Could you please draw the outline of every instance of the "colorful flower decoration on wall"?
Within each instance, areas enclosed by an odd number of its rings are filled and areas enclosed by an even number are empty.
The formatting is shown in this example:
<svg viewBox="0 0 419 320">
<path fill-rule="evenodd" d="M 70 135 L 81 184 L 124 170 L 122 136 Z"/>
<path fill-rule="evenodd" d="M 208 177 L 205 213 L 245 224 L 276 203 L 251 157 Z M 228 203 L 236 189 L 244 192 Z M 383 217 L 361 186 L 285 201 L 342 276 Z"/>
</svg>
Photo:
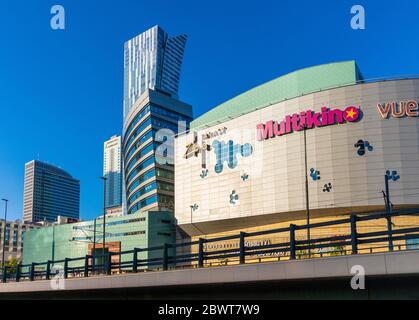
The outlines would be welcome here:
<svg viewBox="0 0 419 320">
<path fill-rule="evenodd" d="M 249 175 L 245 173 L 243 173 L 243 175 L 241 177 L 243 181 L 247 181 L 249 179 Z"/>
<path fill-rule="evenodd" d="M 324 185 L 323 192 L 331 192 L 332 188 L 332 184 L 330 183 L 328 183 Z"/>
<path fill-rule="evenodd" d="M 208 176 L 208 169 L 204 169 L 204 171 L 203 169 L 200 175 L 201 178 L 203 179 Z"/>
<path fill-rule="evenodd" d="M 366 151 L 373 151 L 373 146 L 367 141 L 365 141 L 361 139 L 353 146 L 358 149 L 357 152 L 359 156 L 364 156 L 366 153 Z"/>
<path fill-rule="evenodd" d="M 218 174 L 222 172 L 224 168 L 224 164 L 226 163 L 230 169 L 234 169 L 238 163 L 238 156 L 245 157 L 251 156 L 253 152 L 253 148 L 251 144 L 247 143 L 242 145 L 240 144 L 235 144 L 231 139 L 227 142 L 223 142 L 221 141 L 215 140 L 212 145 L 216 156 L 216 160 L 215 171 Z"/>
<path fill-rule="evenodd" d="M 230 204 L 235 205 L 236 205 L 239 199 L 239 195 L 237 194 L 235 190 L 233 190 L 230 195 Z"/>
<path fill-rule="evenodd" d="M 315 168 L 311 168 L 310 171 L 310 176 L 314 182 L 315 181 L 320 180 L 321 176 L 320 178 L 320 171 L 316 170 Z"/>
</svg>

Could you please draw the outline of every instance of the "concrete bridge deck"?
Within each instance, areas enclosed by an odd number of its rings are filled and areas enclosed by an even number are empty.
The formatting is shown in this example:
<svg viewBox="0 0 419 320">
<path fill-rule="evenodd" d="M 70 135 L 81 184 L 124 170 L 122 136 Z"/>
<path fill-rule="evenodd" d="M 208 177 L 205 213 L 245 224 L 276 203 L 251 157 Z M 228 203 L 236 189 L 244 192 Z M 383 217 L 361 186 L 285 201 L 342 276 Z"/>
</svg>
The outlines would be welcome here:
<svg viewBox="0 0 419 320">
<path fill-rule="evenodd" d="M 419 298 L 419 251 L 400 251 L 383 253 L 332 257 L 316 259 L 297 260 L 196 269 L 173 270 L 96 277 L 62 279 L 62 289 L 57 289 L 50 281 L 42 280 L 38 281 L 0 284 L 0 299 L 31 298 L 140 298 L 207 298 L 247 298 L 251 299 L 302 298 L 406 298 Z M 364 267 L 366 275 L 366 290 L 353 290 L 350 285 L 351 269 L 356 264 Z"/>
</svg>

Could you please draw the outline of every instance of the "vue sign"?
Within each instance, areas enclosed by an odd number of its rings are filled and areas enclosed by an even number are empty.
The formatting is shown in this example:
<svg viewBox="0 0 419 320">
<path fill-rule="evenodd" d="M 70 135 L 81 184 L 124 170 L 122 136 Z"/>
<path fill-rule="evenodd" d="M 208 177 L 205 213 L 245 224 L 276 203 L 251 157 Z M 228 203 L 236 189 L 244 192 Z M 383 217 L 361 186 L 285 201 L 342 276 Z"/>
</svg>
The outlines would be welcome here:
<svg viewBox="0 0 419 320">
<path fill-rule="evenodd" d="M 418 106 L 418 102 L 413 100 L 408 101 L 401 101 L 400 103 L 394 102 L 390 102 L 382 104 L 378 104 L 377 107 L 378 112 L 383 119 L 388 119 L 389 115 L 395 118 L 402 118 L 406 116 L 409 117 L 418 117 L 419 115 Z"/>
</svg>

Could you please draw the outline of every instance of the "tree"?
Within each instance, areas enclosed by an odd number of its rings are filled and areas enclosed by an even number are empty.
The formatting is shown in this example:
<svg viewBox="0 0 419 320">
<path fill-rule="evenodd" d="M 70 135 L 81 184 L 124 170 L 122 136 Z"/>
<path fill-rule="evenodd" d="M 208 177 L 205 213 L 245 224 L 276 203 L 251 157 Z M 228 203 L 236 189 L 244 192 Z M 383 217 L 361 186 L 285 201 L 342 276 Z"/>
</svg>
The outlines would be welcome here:
<svg viewBox="0 0 419 320">
<path fill-rule="evenodd" d="M 19 262 L 19 260 L 17 258 L 13 257 L 12 258 L 8 258 L 10 259 L 6 262 L 5 266 L 8 267 L 8 273 L 15 273 L 16 271 L 16 267 L 18 266 Z"/>
<path fill-rule="evenodd" d="M 11 258 L 7 261 L 6 266 L 10 267 L 14 267 L 18 265 L 19 264 L 19 260 L 17 258 L 13 257 Z"/>
</svg>

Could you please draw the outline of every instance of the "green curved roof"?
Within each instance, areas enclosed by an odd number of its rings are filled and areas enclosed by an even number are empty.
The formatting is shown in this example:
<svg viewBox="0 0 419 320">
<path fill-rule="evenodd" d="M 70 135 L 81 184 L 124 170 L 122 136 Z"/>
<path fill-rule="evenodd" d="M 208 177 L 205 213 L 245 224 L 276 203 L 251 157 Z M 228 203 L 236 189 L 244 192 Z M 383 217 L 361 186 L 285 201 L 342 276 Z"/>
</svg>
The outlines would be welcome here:
<svg viewBox="0 0 419 320">
<path fill-rule="evenodd" d="M 191 128 L 196 128 L 206 126 L 213 125 L 217 122 L 240 116 L 241 114 L 250 112 L 267 106 L 271 104 L 329 88 L 355 84 L 361 77 L 355 61 L 340 62 L 327 64 L 302 69 L 285 75 L 256 87 L 246 92 L 227 101 L 205 113 L 191 122 Z"/>
</svg>

